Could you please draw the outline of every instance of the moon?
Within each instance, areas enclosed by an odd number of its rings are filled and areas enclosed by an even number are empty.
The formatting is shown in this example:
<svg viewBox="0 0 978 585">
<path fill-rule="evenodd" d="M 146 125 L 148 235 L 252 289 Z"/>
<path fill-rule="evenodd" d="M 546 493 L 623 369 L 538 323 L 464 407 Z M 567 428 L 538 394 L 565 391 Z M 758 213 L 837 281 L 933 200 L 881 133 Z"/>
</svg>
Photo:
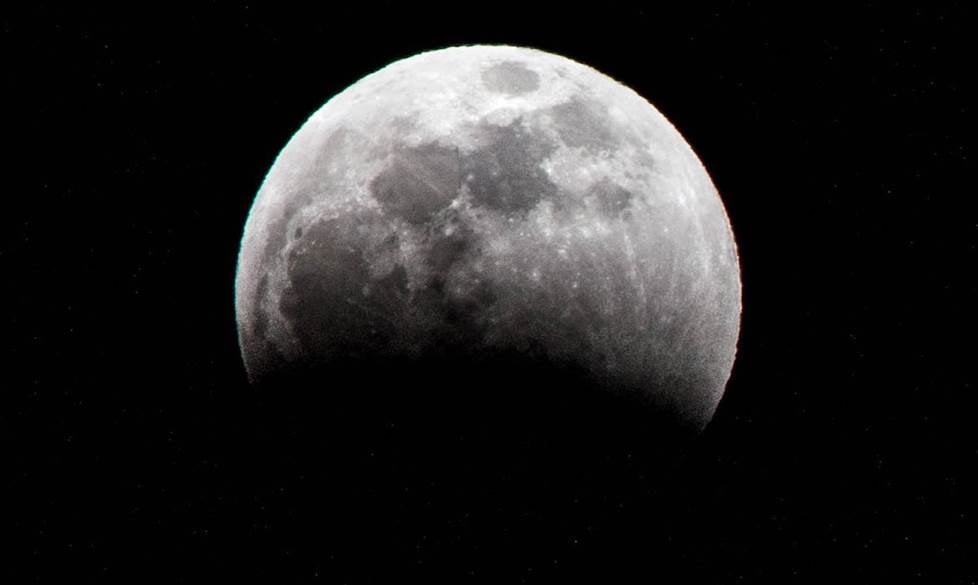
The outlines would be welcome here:
<svg viewBox="0 0 978 585">
<path fill-rule="evenodd" d="M 247 218 L 239 255 L 235 289 L 239 343 L 250 380 L 258 382 L 274 372 L 312 365 L 328 367 L 351 360 L 420 359 L 430 355 L 485 356 L 500 352 L 524 352 L 555 363 L 572 363 L 607 391 L 640 397 L 644 402 L 669 410 L 684 424 L 701 429 L 709 422 L 722 396 L 735 359 L 741 311 L 741 286 L 735 240 L 719 194 L 695 153 L 669 121 L 636 92 L 586 65 L 539 50 L 506 46 L 463 46 L 428 52 L 397 61 L 351 85 L 316 111 L 291 138 L 269 170 Z"/>
</svg>

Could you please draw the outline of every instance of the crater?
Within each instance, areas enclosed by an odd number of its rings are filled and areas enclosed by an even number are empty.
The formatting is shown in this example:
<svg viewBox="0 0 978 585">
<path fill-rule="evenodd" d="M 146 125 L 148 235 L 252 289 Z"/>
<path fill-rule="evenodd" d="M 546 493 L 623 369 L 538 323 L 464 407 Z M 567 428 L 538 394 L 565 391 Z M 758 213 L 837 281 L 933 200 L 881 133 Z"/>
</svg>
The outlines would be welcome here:
<svg viewBox="0 0 978 585">
<path fill-rule="evenodd" d="M 517 61 L 506 61 L 492 66 L 483 70 L 481 75 L 483 83 L 489 91 L 511 95 L 520 95 L 530 93 L 537 90 L 540 85 L 540 76 L 534 71 L 528 68 L 524 63 Z"/>
<path fill-rule="evenodd" d="M 442 146 L 434 141 L 417 147 L 398 147 L 393 154 L 390 164 L 370 182 L 370 192 L 386 212 L 413 224 L 423 224 L 439 211 L 448 206 L 458 193 L 460 185 L 460 166 L 457 148 Z"/>
</svg>

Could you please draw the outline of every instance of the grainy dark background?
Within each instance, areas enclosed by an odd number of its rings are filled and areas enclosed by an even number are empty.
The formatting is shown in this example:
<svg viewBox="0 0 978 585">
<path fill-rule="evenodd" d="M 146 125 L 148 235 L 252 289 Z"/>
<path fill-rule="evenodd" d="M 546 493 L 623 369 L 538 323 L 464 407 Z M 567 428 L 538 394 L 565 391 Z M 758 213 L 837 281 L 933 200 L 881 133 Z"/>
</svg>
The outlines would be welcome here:
<svg viewBox="0 0 978 585">
<path fill-rule="evenodd" d="M 676 582 L 866 582 L 976 583 L 975 313 L 978 219 L 972 209 L 974 152 L 963 125 L 972 112 L 973 14 L 961 2 L 908 10 L 880 2 L 849 3 L 847 10 L 771 11 L 742 1 L 683 11 L 566 4 L 559 11 L 493 4 L 451 12 L 390 3 L 309 9 L 208 3 L 191 10 L 92 11 L 45 8 L 0 17 L 5 188 L 0 253 L 3 274 L 0 434 L 3 446 L 1 530 L 10 535 L 0 567 L 8 582 L 80 582 L 129 579 L 185 582 L 242 575 L 272 582 Z M 236 343 L 232 286 L 238 243 L 250 203 L 275 155 L 306 117 L 334 93 L 389 62 L 426 49 L 475 42 L 530 45 L 588 63 L 642 93 L 674 123 L 700 155 L 724 198 L 741 252 L 745 303 L 739 357 L 726 395 L 708 431 L 691 443 L 671 444 L 651 435 L 634 412 L 585 392 L 568 400 L 558 374 L 520 369 L 521 381 L 471 375 L 450 364 L 421 373 L 458 392 L 426 394 L 422 384 L 396 392 L 397 376 L 343 377 L 278 392 L 248 387 Z M 336 406 L 331 393 L 364 397 Z"/>
</svg>

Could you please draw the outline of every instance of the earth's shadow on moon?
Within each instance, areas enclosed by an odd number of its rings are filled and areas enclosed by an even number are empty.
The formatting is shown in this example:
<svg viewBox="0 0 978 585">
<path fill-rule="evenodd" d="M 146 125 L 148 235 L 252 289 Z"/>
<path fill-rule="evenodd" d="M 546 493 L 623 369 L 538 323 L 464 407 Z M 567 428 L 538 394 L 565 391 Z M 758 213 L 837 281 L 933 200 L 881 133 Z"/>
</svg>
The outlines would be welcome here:
<svg viewBox="0 0 978 585">
<path fill-rule="evenodd" d="M 314 535 L 339 557 L 360 558 L 368 551 L 393 566 L 423 562 L 442 568 L 505 565 L 543 558 L 581 563 L 590 556 L 647 559 L 646 541 L 629 535 L 668 531 L 668 503 L 660 496 L 695 433 L 677 425 L 675 415 L 657 412 L 647 403 L 608 391 L 575 368 L 515 352 L 476 357 L 443 355 L 410 360 L 374 360 L 289 369 L 265 378 L 255 387 L 263 412 L 265 449 L 273 458 L 271 474 L 302 476 L 302 484 L 290 494 L 298 531 Z"/>
</svg>

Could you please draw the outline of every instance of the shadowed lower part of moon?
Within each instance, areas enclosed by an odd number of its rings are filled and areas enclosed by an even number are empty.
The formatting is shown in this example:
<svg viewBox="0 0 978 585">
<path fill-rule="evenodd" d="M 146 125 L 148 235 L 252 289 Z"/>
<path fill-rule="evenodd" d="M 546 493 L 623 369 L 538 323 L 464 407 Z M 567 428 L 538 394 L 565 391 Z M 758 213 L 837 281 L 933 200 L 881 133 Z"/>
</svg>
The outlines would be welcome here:
<svg viewBox="0 0 978 585">
<path fill-rule="evenodd" d="M 248 218 L 239 258 L 236 297 L 240 341 L 249 376 L 256 381 L 301 370 L 327 376 L 354 363 L 419 363 L 450 358 L 456 363 L 487 364 L 497 355 L 515 356 L 577 372 L 583 384 L 651 406 L 679 423 L 700 429 L 709 421 L 731 372 L 739 327 L 740 285 L 735 246 L 723 206 L 704 168 L 680 135 L 653 107 L 622 85 L 584 66 L 552 54 L 510 47 L 465 47 L 427 53 L 396 63 L 354 84 L 315 113 L 290 141 L 267 176 Z"/>
</svg>

